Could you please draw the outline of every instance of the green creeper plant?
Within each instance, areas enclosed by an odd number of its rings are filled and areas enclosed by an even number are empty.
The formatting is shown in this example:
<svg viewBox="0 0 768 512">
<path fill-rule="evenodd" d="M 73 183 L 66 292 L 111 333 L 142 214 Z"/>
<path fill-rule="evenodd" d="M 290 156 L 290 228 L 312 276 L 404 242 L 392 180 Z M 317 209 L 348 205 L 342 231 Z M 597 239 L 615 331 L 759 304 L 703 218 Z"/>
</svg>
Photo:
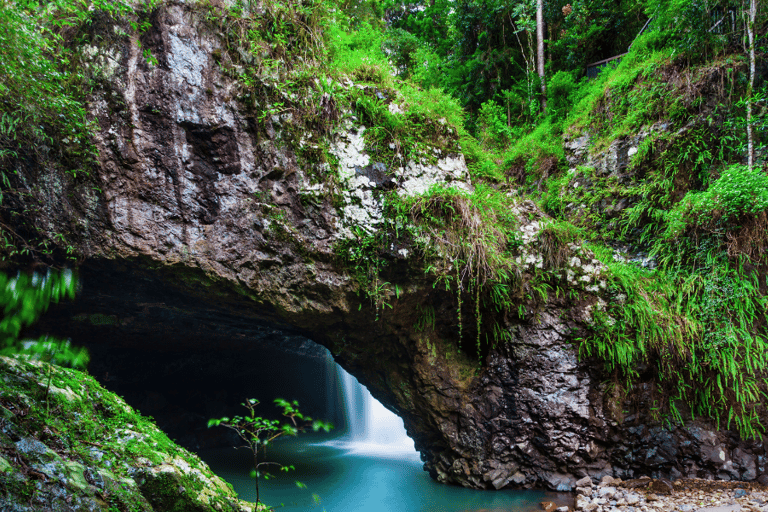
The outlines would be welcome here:
<svg viewBox="0 0 768 512">
<path fill-rule="evenodd" d="M 265 470 L 269 466 L 275 466 L 281 471 L 287 472 L 295 468 L 278 463 L 262 460 L 266 455 L 266 447 L 273 441 L 284 436 L 295 436 L 309 428 L 314 431 L 323 430 L 327 433 L 333 428 L 332 424 L 303 415 L 299 410 L 297 401 L 290 402 L 286 400 L 278 398 L 274 400 L 276 407 L 282 409 L 281 413 L 287 420 L 275 420 L 256 416 L 255 410 L 260 401 L 252 398 L 240 404 L 248 410 L 244 416 L 225 417 L 208 420 L 208 427 L 223 426 L 233 430 L 244 443 L 238 448 L 248 448 L 252 454 L 253 468 L 250 475 L 254 479 L 256 490 L 256 506 L 255 511 L 259 509 L 260 500 L 259 491 L 259 478 L 269 479 L 272 475 Z"/>
</svg>

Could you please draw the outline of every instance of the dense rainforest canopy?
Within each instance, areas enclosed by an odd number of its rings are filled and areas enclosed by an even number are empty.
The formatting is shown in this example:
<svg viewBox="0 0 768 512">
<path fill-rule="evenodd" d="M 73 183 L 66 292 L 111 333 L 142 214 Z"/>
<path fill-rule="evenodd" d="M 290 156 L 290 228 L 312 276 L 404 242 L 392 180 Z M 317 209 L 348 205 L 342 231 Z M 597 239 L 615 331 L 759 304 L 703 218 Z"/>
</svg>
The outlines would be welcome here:
<svg viewBox="0 0 768 512">
<path fill-rule="evenodd" d="M 768 258 L 768 178 L 765 167 L 768 120 L 766 9 L 746 0 L 544 0 L 542 7 L 544 30 L 536 32 L 537 2 L 484 0 L 397 2 L 390 0 L 265 0 L 252 2 L 197 2 L 208 23 L 225 34 L 232 51 L 213 56 L 242 84 L 240 100 L 258 111 L 260 119 L 290 109 L 306 128 L 329 135 L 344 110 L 350 110 L 371 127 L 366 133 L 368 148 L 385 162 L 418 149 L 429 136 L 439 146 L 441 125 L 455 129 L 476 187 L 472 193 L 438 187 L 416 199 L 390 198 L 387 215 L 406 224 L 414 240 L 432 240 L 420 249 L 425 259 L 448 259 L 450 264 L 424 266 L 439 281 L 451 282 L 472 306 L 464 314 L 462 351 L 477 355 L 505 339 L 480 312 L 514 309 L 518 298 L 568 293 L 558 285 L 565 244 L 586 243 L 612 272 L 611 290 L 621 299 L 605 306 L 591 337 L 577 340 L 582 356 L 602 359 L 608 379 L 621 395 L 639 379 L 651 380 L 658 390 L 658 409 L 677 421 L 704 414 L 749 436 L 765 429 L 768 367 Z M 160 3 L 60 0 L 53 2 L 0 0 L 0 169 L 2 173 L 1 229 L 6 265 L 16 261 L 59 263 L 78 257 L 64 232 L 53 238 L 25 219 L 23 167 L 56 160 L 76 180 L 88 180 L 97 160 L 90 136 L 93 120 L 85 107 L 91 88 L 108 78 L 83 64 L 104 36 L 98 27 L 108 19 L 127 18 L 130 35 L 141 43 L 146 66 L 158 65 L 146 36 Z M 513 260 L 520 239 L 509 206 L 516 196 L 533 200 L 551 217 L 542 237 L 547 265 L 539 275 L 522 279 Z M 356 243 L 340 249 L 378 309 L 382 249 L 391 233 L 360 233 Z M 590 156 L 602 153 L 612 142 L 645 133 L 621 175 L 600 173 L 586 161 L 571 166 L 563 144 L 588 135 Z M 382 99 L 395 93 L 408 99 L 408 116 L 394 116 Z M 378 88 L 378 96 L 340 86 L 347 78 Z M 587 78 L 587 65 L 624 54 L 603 67 L 596 78 Z M 537 35 L 544 41 L 544 69 L 537 65 Z M 327 153 L 307 154 L 302 158 L 333 160 Z"/>
</svg>

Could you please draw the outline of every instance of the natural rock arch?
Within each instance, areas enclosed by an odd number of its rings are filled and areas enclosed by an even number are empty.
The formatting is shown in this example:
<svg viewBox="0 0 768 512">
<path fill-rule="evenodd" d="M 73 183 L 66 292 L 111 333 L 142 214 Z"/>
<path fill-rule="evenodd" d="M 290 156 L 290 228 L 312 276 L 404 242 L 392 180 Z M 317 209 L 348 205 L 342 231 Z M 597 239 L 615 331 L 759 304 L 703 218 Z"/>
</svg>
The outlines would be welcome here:
<svg viewBox="0 0 768 512">
<path fill-rule="evenodd" d="M 521 300 L 521 309 L 496 314 L 508 342 L 483 349 L 481 363 L 460 339 L 455 296 L 426 275 L 405 247 L 391 246 L 382 280 L 398 286 L 369 302 L 334 248 L 339 240 L 350 240 L 353 228 L 370 232 L 383 227 L 380 190 L 394 187 L 406 195 L 440 182 L 472 187 L 455 138 L 431 160 L 409 162 L 386 176 L 366 152 L 362 124 L 351 116 L 331 139 L 331 152 L 338 158 L 341 190 L 336 197 L 312 179 L 313 170 L 300 160 L 290 139 L 292 118 L 278 115 L 258 119 L 236 100 L 238 83 L 222 72 L 214 57 L 223 45 L 189 6 L 169 4 L 155 16 L 150 32 L 142 36 L 159 62 L 155 67 L 144 62 L 135 37 L 128 36 L 107 47 L 93 48 L 91 64 L 104 70 L 104 80 L 89 102 L 98 126 L 99 167 L 90 181 L 77 181 L 53 168 L 28 166 L 22 173 L 42 208 L 28 216 L 50 238 L 66 233 L 66 243 L 82 260 L 85 287 L 95 283 L 86 274 L 111 276 L 105 285 L 128 289 L 127 282 L 138 280 L 179 298 L 178 305 L 154 306 L 138 293 L 107 308 L 109 293 L 90 295 L 68 323 L 59 317 L 62 329 L 77 325 L 78 314 L 113 316 L 120 337 L 143 323 L 139 308 L 155 321 L 137 332 L 162 331 L 164 315 L 181 319 L 164 340 L 184 339 L 197 323 L 227 332 L 222 338 L 257 336 L 272 329 L 307 337 L 323 345 L 383 403 L 399 413 L 432 475 L 440 481 L 473 487 L 542 486 L 566 490 L 581 476 L 686 475 L 752 479 L 764 471 L 763 444 L 739 441 L 732 433 L 718 432 L 703 423 L 666 430 L 643 414 L 649 410 L 640 384 L 632 408 L 607 392 L 600 365 L 579 359 L 575 342 L 589 328 L 593 311 L 608 300 L 602 267 L 585 248 L 567 246 L 562 286 L 581 292 Z M 517 205 L 521 226 L 521 269 L 533 272 L 544 264 L 538 237 L 544 215 L 531 203 Z"/>
</svg>

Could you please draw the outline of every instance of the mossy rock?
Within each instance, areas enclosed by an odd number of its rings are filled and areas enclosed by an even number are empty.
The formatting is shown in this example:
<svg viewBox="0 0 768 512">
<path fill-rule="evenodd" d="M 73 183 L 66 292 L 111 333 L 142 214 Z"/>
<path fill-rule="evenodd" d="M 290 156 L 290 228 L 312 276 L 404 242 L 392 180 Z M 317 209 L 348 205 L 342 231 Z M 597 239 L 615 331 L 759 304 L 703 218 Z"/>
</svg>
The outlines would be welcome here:
<svg viewBox="0 0 768 512">
<path fill-rule="evenodd" d="M 196 456 L 177 446 L 148 419 L 137 413 L 120 398 L 101 387 L 92 377 L 84 373 L 37 362 L 0 357 L 0 490 L 0 510 L 28 511 L 39 510 L 169 511 L 236 512 L 253 510 L 253 504 L 239 500 L 232 487 L 219 478 Z"/>
</svg>

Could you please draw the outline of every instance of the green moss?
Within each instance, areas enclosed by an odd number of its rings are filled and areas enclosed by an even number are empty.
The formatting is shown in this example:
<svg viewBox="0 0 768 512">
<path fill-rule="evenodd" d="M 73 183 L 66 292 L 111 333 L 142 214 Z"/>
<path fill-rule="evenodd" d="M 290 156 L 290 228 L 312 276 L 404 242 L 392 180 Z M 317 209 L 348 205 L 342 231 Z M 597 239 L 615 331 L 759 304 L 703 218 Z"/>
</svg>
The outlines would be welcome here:
<svg viewBox="0 0 768 512">
<path fill-rule="evenodd" d="M 38 444 L 29 444 L 30 448 L 6 443 L 0 434 L 0 449 L 12 451 L 32 469 L 38 464 L 47 464 L 57 469 L 46 471 L 52 475 L 60 475 L 39 488 L 20 483 L 28 470 L 10 460 L 11 471 L 2 473 L 3 484 L 11 490 L 15 500 L 26 500 L 36 493 L 41 500 L 51 499 L 56 486 L 65 485 L 75 500 L 96 504 L 97 508 L 113 507 L 121 511 L 148 511 L 157 503 L 170 506 L 169 510 L 212 510 L 212 503 L 220 503 L 224 510 L 239 510 L 240 503 L 233 491 L 216 477 L 198 458 L 176 445 L 148 419 L 135 412 L 120 398 L 102 388 L 92 377 L 78 371 L 7 358 L 0 358 L 0 398 L 13 416 L 10 421 L 17 437 L 32 440 L 42 432 L 48 433 Z M 51 371 L 51 386 L 68 392 L 49 394 L 46 399 L 44 380 Z M 104 499 L 98 504 L 101 499 L 94 492 L 99 489 Z"/>
</svg>

